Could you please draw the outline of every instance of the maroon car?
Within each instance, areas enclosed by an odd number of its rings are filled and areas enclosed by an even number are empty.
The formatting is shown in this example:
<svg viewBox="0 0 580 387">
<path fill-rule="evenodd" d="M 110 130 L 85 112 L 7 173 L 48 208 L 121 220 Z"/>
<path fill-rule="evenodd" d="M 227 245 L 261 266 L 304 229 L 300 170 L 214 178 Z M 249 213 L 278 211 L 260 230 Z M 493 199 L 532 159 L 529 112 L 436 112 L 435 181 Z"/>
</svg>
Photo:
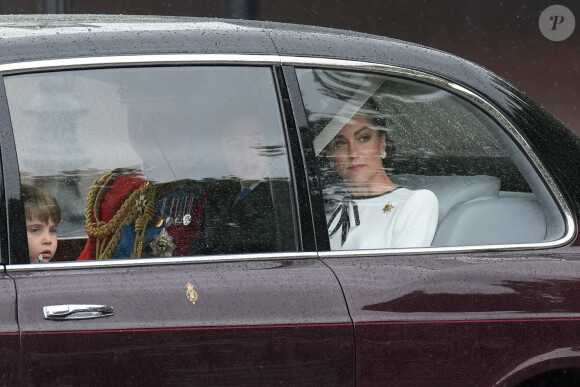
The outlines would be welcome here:
<svg viewBox="0 0 580 387">
<path fill-rule="evenodd" d="M 405 42 L 349 32 L 301 26 L 208 19 L 62 15 L 58 16 L 0 16 L 0 188 L 0 257 L 3 264 L 0 367 L 3 385 L 235 385 L 542 386 L 580 383 L 580 249 L 577 239 L 580 197 L 580 140 L 528 96 L 483 68 L 449 54 Z M 29 192 L 42 192 L 58 202 L 43 218 L 34 214 Z M 38 251 L 30 234 L 40 235 L 45 224 L 51 226 Z"/>
</svg>

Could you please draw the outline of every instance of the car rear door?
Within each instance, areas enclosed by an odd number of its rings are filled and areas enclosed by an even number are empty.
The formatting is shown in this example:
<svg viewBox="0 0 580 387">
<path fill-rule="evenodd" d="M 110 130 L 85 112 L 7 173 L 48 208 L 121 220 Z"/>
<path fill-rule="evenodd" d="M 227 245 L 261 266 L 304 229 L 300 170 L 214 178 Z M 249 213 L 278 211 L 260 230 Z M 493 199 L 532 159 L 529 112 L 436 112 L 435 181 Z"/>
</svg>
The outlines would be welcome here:
<svg viewBox="0 0 580 387">
<path fill-rule="evenodd" d="M 318 212 L 317 232 L 320 257 L 338 275 L 356 329 L 357 385 L 515 385 L 532 376 L 559 369 L 562 377 L 573 379 L 580 362 L 579 342 L 580 306 L 577 289 L 580 282 L 577 247 L 561 248 L 576 236 L 575 218 L 555 183 L 521 135 L 493 106 L 466 89 L 426 74 L 378 65 L 357 63 L 354 69 L 349 62 L 282 58 L 290 67 L 284 68 L 291 96 L 295 96 L 296 110 L 303 104 L 306 113 L 296 120 L 303 133 L 310 164 L 311 181 L 320 185 L 312 190 L 313 210 Z M 330 156 L 339 130 L 356 115 L 375 114 L 372 130 L 383 131 L 392 154 L 375 152 L 396 189 L 429 190 L 438 197 L 438 224 L 429 246 L 409 245 L 395 247 L 383 242 L 390 239 L 369 229 L 363 237 L 378 247 L 371 249 L 331 249 L 327 235 L 339 232 L 347 243 L 366 220 L 357 214 L 366 199 L 350 189 L 361 189 L 361 178 L 350 183 Z M 389 222 L 399 206 L 385 194 L 383 203 L 373 208 L 378 222 Z M 342 213 L 339 225 L 330 227 L 336 213 Z M 353 146 L 352 159 L 362 160 L 357 147 Z M 371 98 L 377 108 L 364 110 Z M 406 229 L 398 224 L 393 229 Z"/>
<path fill-rule="evenodd" d="M 169 57 L 165 67 L 138 67 L 139 62 L 111 69 L 102 57 L 85 70 L 72 60 L 63 62 L 68 71 L 44 72 L 40 62 L 35 73 L 8 75 L 5 80 L 15 142 L 1 146 L 16 151 L 20 171 L 11 171 L 13 187 L 26 184 L 41 188 L 57 198 L 61 212 L 57 253 L 49 263 L 28 263 L 23 206 L 17 195 L 9 205 L 10 240 L 22 246 L 11 253 L 7 272 L 16 285 L 21 338 L 23 384 L 46 385 L 63 384 L 86 385 L 118 384 L 209 385 L 285 384 L 294 385 L 354 385 L 354 334 L 342 291 L 334 273 L 317 258 L 307 200 L 308 194 L 303 172 L 295 175 L 292 168 L 301 169 L 300 150 L 287 144 L 297 144 L 292 117 L 280 114 L 289 107 L 273 67 L 241 56 L 223 61 L 231 66 L 199 66 L 192 55 L 191 62 L 172 63 Z"/>
</svg>

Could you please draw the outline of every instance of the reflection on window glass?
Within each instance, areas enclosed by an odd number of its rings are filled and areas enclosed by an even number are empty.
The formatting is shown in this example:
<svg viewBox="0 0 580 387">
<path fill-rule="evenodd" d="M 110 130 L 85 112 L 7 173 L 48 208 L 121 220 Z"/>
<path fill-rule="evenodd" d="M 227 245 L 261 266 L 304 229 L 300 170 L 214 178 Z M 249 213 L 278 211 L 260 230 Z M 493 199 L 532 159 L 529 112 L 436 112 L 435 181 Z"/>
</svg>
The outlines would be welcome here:
<svg viewBox="0 0 580 387">
<path fill-rule="evenodd" d="M 528 243 L 554 239 L 563 234 L 563 223 L 551 198 L 530 166 L 498 125 L 474 106 L 457 96 L 444 90 L 411 80 L 348 71 L 299 69 L 297 73 L 310 127 L 312 143 L 316 156 L 327 218 L 327 231 L 331 248 L 344 250 Z"/>
<path fill-rule="evenodd" d="M 277 99 L 270 69 L 237 67 L 151 67 L 87 70 L 7 76 L 6 86 L 17 149 L 22 183 L 45 189 L 54 196 L 61 207 L 62 221 L 59 227 L 59 246 L 54 260 L 184 256 L 188 255 L 290 251 L 297 250 L 287 153 Z"/>
</svg>

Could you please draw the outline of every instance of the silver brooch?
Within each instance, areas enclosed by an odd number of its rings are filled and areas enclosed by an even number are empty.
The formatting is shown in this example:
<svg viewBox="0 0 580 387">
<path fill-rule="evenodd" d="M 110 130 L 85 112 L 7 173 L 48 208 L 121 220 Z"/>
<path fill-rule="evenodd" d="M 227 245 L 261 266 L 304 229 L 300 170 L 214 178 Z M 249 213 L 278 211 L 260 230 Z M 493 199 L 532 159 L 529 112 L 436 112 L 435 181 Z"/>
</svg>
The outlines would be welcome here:
<svg viewBox="0 0 580 387">
<path fill-rule="evenodd" d="M 137 200 L 135 200 L 135 206 L 138 212 L 142 214 L 144 212 L 144 208 L 145 208 L 147 204 L 147 199 L 146 201 L 145 195 L 141 194 Z"/>
<path fill-rule="evenodd" d="M 155 235 L 153 241 L 149 244 L 155 256 L 164 257 L 171 257 L 173 252 L 177 247 L 173 242 L 173 237 L 169 234 L 164 227 L 159 234 Z"/>
</svg>

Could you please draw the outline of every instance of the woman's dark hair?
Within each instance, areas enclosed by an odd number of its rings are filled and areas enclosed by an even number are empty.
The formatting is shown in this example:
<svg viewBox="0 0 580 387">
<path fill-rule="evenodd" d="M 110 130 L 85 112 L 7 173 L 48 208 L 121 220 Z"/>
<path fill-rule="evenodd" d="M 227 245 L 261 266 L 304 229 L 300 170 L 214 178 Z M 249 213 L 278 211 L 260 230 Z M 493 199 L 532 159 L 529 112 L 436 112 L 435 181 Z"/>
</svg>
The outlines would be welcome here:
<svg viewBox="0 0 580 387">
<path fill-rule="evenodd" d="M 387 131 L 387 120 L 385 114 L 381 110 L 378 101 L 371 95 L 359 110 L 357 114 L 361 114 L 368 117 L 376 128 L 380 136 L 384 136 L 386 143 L 386 156 L 383 160 L 383 167 L 388 168 L 392 167 L 392 163 L 395 151 L 395 145 L 391 137 Z"/>
<path fill-rule="evenodd" d="M 381 113 L 380 108 L 378 102 L 375 98 L 371 96 L 366 101 L 359 110 L 358 112 L 368 117 L 373 123 L 376 127 L 381 128 L 386 128 L 386 121 L 385 117 Z"/>
</svg>

